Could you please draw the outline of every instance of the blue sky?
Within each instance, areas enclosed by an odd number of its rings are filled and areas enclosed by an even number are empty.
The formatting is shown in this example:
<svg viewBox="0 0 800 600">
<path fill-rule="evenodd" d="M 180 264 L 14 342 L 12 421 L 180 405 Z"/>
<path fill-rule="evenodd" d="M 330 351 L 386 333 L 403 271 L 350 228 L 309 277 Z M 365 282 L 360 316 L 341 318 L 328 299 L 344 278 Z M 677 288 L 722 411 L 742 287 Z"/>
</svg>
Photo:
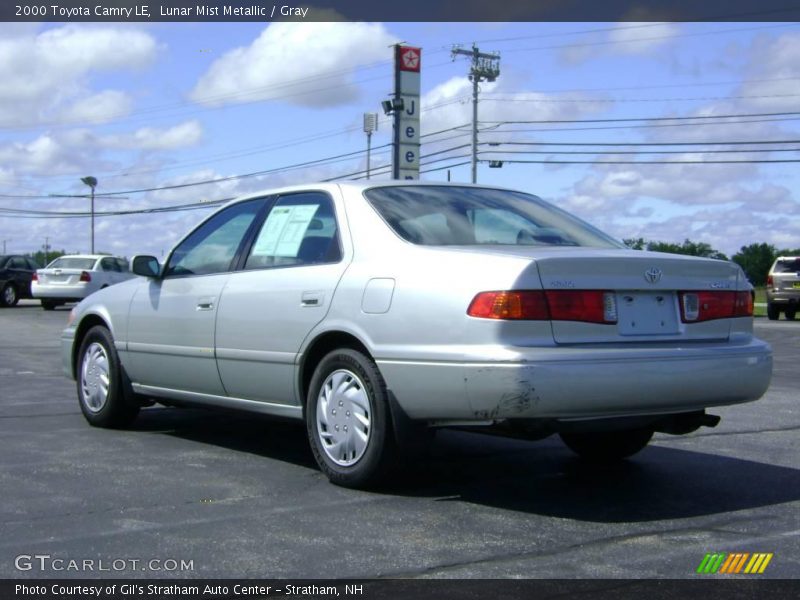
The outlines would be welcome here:
<svg viewBox="0 0 800 600">
<path fill-rule="evenodd" d="M 380 112 L 380 102 L 392 92 L 391 44 L 401 41 L 422 47 L 422 129 L 425 136 L 422 155 L 468 144 L 471 113 L 467 60 L 450 58 L 453 43 L 501 53 L 501 75 L 494 84 L 481 84 L 480 141 L 502 144 L 482 150 L 534 151 L 540 154 L 483 154 L 484 159 L 551 161 L 547 164 L 506 162 L 500 170 L 481 163 L 477 180 L 532 192 L 575 213 L 615 236 L 679 242 L 688 237 L 733 255 L 744 244 L 766 241 L 780 247 L 800 247 L 797 163 L 709 164 L 709 160 L 783 160 L 800 158 L 799 144 L 731 144 L 800 139 L 800 114 L 729 118 L 721 116 L 793 112 L 800 106 L 800 25 L 788 23 L 628 23 L 318 23 L 0 24 L 0 237 L 9 253 L 36 251 L 49 238 L 50 247 L 87 252 L 89 244 L 89 218 L 12 218 L 2 210 L 86 211 L 89 203 L 85 198 L 53 198 L 51 194 L 85 194 L 80 177 L 93 174 L 99 181 L 98 194 L 190 183 L 279 168 L 364 150 L 367 142 L 360 126 L 364 111 Z M 216 200 L 278 185 L 329 178 L 364 169 L 364 153 L 341 160 L 254 177 L 97 199 L 97 210 L 134 210 Z M 209 212 L 205 210 L 97 218 L 97 249 L 129 256 L 136 253 L 166 254 L 177 239 Z M 373 140 L 372 167 L 386 164 L 392 125 L 383 118 Z M 451 168 L 453 181 L 470 181 L 469 165 Z M 424 179 L 446 180 L 446 170 L 422 174 Z M 640 164 L 655 160 L 698 162 L 702 164 Z M 468 152 L 462 148 L 434 155 L 437 159 Z M 465 161 L 455 158 L 430 165 L 437 167 Z M 553 160 L 578 160 L 586 164 L 553 164 Z M 670 154 L 641 154 L 658 148 Z M 738 150 L 713 155 L 707 150 Z M 605 154 L 555 154 L 586 151 Z"/>
</svg>

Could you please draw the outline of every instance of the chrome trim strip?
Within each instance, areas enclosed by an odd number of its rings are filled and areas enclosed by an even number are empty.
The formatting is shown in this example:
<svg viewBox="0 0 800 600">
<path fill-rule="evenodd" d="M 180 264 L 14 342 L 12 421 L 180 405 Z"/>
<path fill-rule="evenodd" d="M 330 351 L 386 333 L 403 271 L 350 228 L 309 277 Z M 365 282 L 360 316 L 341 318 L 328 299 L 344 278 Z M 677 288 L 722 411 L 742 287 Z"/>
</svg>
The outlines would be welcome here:
<svg viewBox="0 0 800 600">
<path fill-rule="evenodd" d="M 251 362 L 277 363 L 280 364 L 294 364 L 296 353 L 271 351 L 250 350 L 222 348 L 218 347 L 216 350 L 216 358 L 222 360 L 231 360 Z"/>
<path fill-rule="evenodd" d="M 136 342 L 128 342 L 128 346 L 127 350 L 130 352 L 138 352 L 152 354 L 158 354 L 210 358 L 214 358 L 214 349 L 209 347 L 181 346 L 161 344 L 155 344 Z"/>
<path fill-rule="evenodd" d="M 291 418 L 302 420 L 303 416 L 302 406 L 287 405 L 214 395 L 197 393 L 132 383 L 134 392 L 144 395 L 182 401 L 191 404 L 220 407 Z"/>
</svg>

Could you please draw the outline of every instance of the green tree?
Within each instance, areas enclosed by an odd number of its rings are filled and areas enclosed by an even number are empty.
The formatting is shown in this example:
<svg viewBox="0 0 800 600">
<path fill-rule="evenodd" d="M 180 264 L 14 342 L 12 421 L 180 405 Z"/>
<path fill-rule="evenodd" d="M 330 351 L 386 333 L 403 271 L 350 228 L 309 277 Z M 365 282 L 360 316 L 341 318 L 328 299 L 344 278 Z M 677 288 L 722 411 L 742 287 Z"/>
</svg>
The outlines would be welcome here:
<svg viewBox="0 0 800 600">
<path fill-rule="evenodd" d="M 731 259 L 741 266 L 751 283 L 755 286 L 762 286 L 766 284 L 766 280 L 769 269 L 779 253 L 773 245 L 765 243 L 756 243 L 746 246 L 742 246 L 739 251 Z"/>
<path fill-rule="evenodd" d="M 694 242 L 687 239 L 681 244 L 657 241 L 648 241 L 643 238 L 631 238 L 623 240 L 626 245 L 633 249 L 679 254 L 697 256 L 723 260 L 728 260 L 727 256 L 711 247 L 709 244 L 702 242 Z"/>
<path fill-rule="evenodd" d="M 55 259 L 66 254 L 65 249 L 57 250 L 49 249 L 46 255 L 43 248 L 33 253 L 25 254 L 34 260 L 37 264 L 43 267 L 45 266 Z"/>
</svg>

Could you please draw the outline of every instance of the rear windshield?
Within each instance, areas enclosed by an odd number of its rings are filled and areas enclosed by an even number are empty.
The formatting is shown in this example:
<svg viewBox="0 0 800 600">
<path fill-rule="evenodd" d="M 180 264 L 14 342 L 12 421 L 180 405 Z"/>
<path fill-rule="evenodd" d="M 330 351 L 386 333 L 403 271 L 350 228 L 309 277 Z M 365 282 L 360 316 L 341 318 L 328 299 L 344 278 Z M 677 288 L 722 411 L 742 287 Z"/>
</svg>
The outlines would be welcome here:
<svg viewBox="0 0 800 600">
<path fill-rule="evenodd" d="M 534 196 L 512 191 L 451 186 L 397 186 L 375 188 L 365 191 L 366 198 L 386 222 L 400 237 L 415 244 L 435 246 L 452 245 L 579 246 L 622 248 L 622 244 L 586 223 Z"/>
<path fill-rule="evenodd" d="M 800 272 L 800 258 L 794 258 L 788 259 L 778 260 L 774 268 L 774 273 L 779 273 Z"/>
<path fill-rule="evenodd" d="M 96 259 L 89 258 L 67 257 L 61 257 L 51 262 L 48 268 L 72 269 L 89 270 L 93 269 Z"/>
</svg>

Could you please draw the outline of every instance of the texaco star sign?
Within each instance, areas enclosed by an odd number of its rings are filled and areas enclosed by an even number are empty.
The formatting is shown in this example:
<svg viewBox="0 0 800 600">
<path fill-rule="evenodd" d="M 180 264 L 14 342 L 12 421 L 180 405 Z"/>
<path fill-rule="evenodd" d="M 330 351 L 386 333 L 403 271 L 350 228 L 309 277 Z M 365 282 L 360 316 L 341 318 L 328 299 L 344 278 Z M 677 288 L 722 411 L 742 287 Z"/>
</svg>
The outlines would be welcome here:
<svg viewBox="0 0 800 600">
<path fill-rule="evenodd" d="M 405 70 L 418 70 L 420 57 L 418 52 L 414 49 L 409 48 L 404 51 L 401 57 Z"/>
</svg>

